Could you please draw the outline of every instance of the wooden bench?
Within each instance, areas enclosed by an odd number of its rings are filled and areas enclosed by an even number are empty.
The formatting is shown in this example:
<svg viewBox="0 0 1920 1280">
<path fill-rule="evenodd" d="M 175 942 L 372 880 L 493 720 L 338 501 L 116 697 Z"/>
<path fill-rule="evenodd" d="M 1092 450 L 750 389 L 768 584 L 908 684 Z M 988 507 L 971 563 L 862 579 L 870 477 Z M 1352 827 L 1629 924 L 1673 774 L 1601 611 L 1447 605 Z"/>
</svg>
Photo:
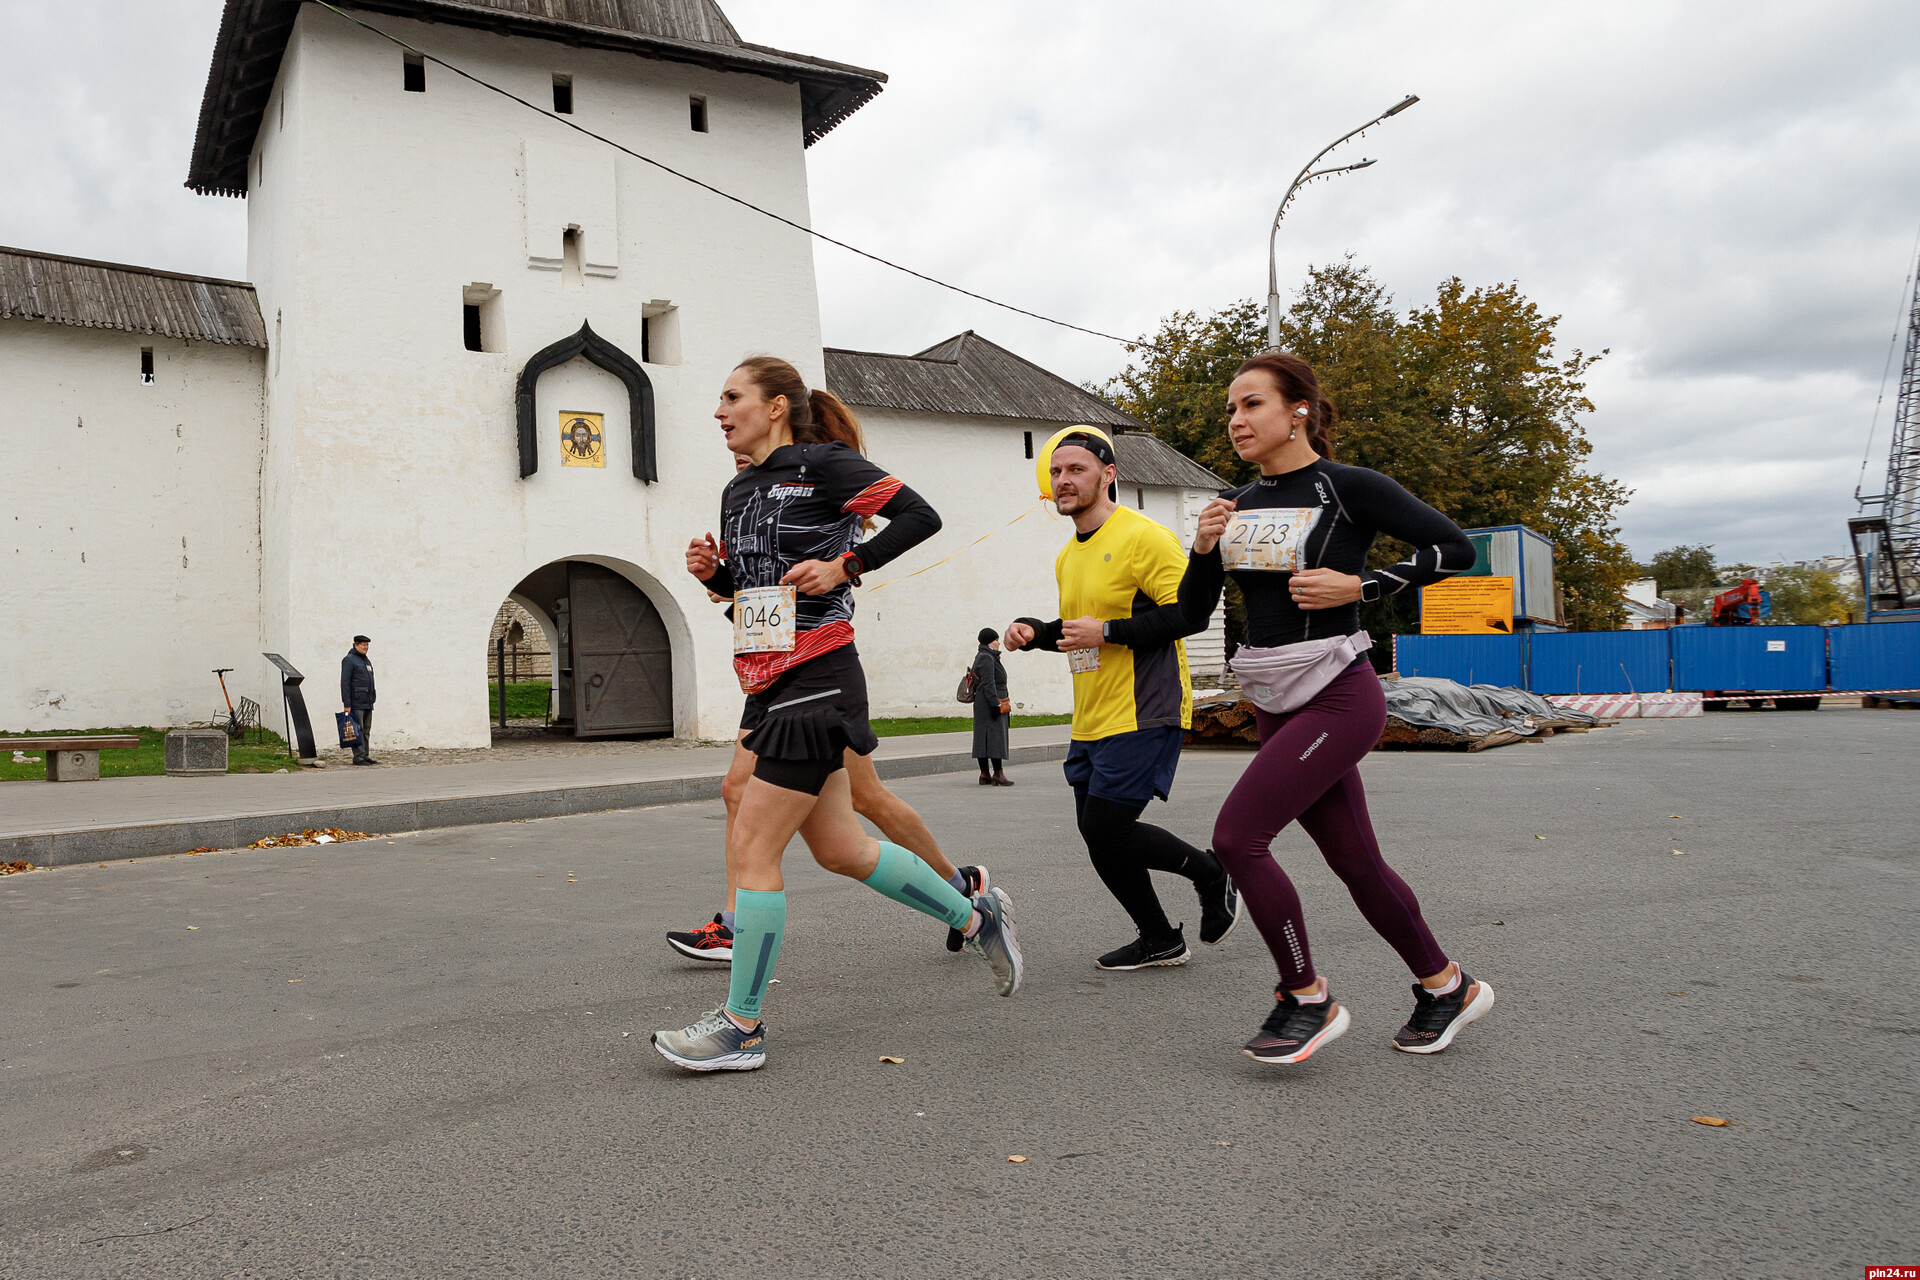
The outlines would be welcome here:
<svg viewBox="0 0 1920 1280">
<path fill-rule="evenodd" d="M 140 738 L 136 735 L 77 736 L 0 737 L 0 750 L 26 751 L 39 750 L 45 752 L 46 778 L 51 782 L 99 780 L 99 754 L 101 750 L 139 748 Z"/>
</svg>

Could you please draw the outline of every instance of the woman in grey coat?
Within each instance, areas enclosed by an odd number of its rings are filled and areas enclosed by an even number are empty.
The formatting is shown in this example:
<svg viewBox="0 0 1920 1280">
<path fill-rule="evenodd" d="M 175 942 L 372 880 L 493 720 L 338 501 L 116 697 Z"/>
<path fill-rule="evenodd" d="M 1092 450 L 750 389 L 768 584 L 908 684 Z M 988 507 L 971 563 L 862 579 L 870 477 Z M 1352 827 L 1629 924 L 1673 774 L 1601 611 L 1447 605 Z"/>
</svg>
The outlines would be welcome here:
<svg viewBox="0 0 1920 1280">
<path fill-rule="evenodd" d="M 999 635 L 993 628 L 984 628 L 978 633 L 979 649 L 971 669 L 975 679 L 973 745 L 972 753 L 980 766 L 980 785 L 1015 786 L 1004 774 L 1004 763 L 1009 750 L 1010 704 L 1006 672 L 999 656 Z"/>
</svg>

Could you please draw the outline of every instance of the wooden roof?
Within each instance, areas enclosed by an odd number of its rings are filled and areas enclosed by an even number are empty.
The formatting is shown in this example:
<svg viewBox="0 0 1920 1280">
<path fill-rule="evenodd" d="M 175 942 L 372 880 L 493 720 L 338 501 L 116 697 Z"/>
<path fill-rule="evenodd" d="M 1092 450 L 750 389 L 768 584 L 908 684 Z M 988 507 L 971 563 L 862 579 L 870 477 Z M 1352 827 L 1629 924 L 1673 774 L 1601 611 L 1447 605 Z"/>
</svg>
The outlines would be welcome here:
<svg viewBox="0 0 1920 1280">
<path fill-rule="evenodd" d="M 251 284 L 0 247 L 0 319 L 32 319 L 58 324 L 265 348 L 268 337 Z"/>
<path fill-rule="evenodd" d="M 1113 434 L 1119 482 L 1137 485 L 1156 485 L 1219 491 L 1230 487 L 1228 482 L 1150 433 L 1130 431 Z"/>
<path fill-rule="evenodd" d="M 1143 430 L 1145 425 L 1107 401 L 975 334 L 970 330 L 912 356 L 833 349 L 825 350 L 827 386 L 851 405 L 937 413 L 976 415 Z"/>
<path fill-rule="evenodd" d="M 735 72 L 759 75 L 800 85 L 804 141 L 808 147 L 880 92 L 887 78 L 883 73 L 744 42 L 714 0 L 337 0 L 342 8 L 451 24 Z M 302 0 L 227 0 L 208 78 L 186 186 L 200 193 L 245 196 L 251 150 Z"/>
</svg>

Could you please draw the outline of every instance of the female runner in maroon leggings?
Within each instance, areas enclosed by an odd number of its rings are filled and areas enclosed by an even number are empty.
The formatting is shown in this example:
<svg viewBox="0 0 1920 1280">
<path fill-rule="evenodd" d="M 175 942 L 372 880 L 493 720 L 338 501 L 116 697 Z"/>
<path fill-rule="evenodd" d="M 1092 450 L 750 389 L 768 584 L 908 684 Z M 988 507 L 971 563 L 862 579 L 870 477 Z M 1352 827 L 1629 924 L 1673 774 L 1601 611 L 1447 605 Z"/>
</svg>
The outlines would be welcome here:
<svg viewBox="0 0 1920 1280">
<path fill-rule="evenodd" d="M 1202 514 L 1179 604 L 1187 617 L 1209 618 L 1229 570 L 1246 599 L 1247 639 L 1232 663 L 1255 707 L 1262 746 L 1217 816 L 1212 847 L 1239 889 L 1280 970 L 1275 1007 L 1244 1052 L 1264 1063 L 1298 1063 L 1348 1029 L 1349 1016 L 1314 969 L 1297 892 L 1269 851 L 1278 831 L 1296 819 L 1350 890 L 1366 920 L 1396 949 L 1417 978 L 1414 1014 L 1392 1042 L 1407 1053 L 1437 1053 L 1492 1006 L 1494 992 L 1448 959 L 1430 933 L 1413 892 L 1383 859 L 1368 816 L 1357 764 L 1378 742 L 1386 715 L 1380 683 L 1364 653 L 1371 643 L 1358 624 L 1358 604 L 1442 579 L 1473 565 L 1474 549 L 1454 523 L 1380 473 L 1329 461 L 1333 412 L 1310 366 L 1296 356 L 1275 352 L 1246 361 L 1231 384 L 1229 434 L 1238 456 L 1261 467 L 1260 479 L 1214 499 Z M 1384 570 L 1367 570 L 1367 553 L 1379 532 L 1417 548 L 1408 558 Z M 1223 538 L 1233 566 L 1223 563 Z"/>
</svg>

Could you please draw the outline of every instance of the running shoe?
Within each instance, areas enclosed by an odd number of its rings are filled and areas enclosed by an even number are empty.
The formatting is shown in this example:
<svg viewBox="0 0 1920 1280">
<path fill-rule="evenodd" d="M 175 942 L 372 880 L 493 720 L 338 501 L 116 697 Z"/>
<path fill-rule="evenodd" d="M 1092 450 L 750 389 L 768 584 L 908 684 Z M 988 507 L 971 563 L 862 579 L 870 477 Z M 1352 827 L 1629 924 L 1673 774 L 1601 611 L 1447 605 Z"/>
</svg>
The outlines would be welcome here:
<svg viewBox="0 0 1920 1280">
<path fill-rule="evenodd" d="M 1305 1061 L 1318 1049 L 1345 1033 L 1351 1023 L 1347 1010 L 1331 998 L 1330 989 L 1325 1000 L 1303 1005 L 1289 992 L 1276 987 L 1276 1005 L 1263 1024 L 1261 1030 L 1244 1048 L 1245 1056 L 1259 1062 L 1273 1064 L 1291 1064 Z"/>
<path fill-rule="evenodd" d="M 652 1034 L 651 1043 L 661 1055 L 678 1066 L 697 1072 L 724 1070 L 744 1071 L 757 1069 L 765 1064 L 765 1023 L 761 1021 L 748 1031 L 742 1031 L 721 1008 L 715 1008 L 694 1024 L 679 1031 L 663 1030 Z"/>
<path fill-rule="evenodd" d="M 722 915 L 716 914 L 712 921 L 692 931 L 670 931 L 667 936 L 670 946 L 687 957 L 705 961 L 730 963 L 732 959 L 733 932 L 722 923 Z"/>
<path fill-rule="evenodd" d="M 967 886 L 963 891 L 970 898 L 986 892 L 990 886 L 988 870 L 984 866 L 970 865 L 956 868 Z M 957 929 L 949 929 L 945 948 L 950 952 L 959 953 L 963 948 L 965 939 L 963 933 Z"/>
<path fill-rule="evenodd" d="M 1183 925 L 1176 929 L 1171 939 L 1149 940 L 1144 935 L 1125 945 L 1100 957 L 1096 962 L 1098 969 L 1120 971 L 1136 970 L 1148 967 L 1177 966 L 1188 962 L 1192 955 L 1184 941 Z"/>
<path fill-rule="evenodd" d="M 991 889 L 974 897 L 973 906 L 982 918 L 980 926 L 973 936 L 965 939 L 964 946 L 987 960 L 993 971 L 999 995 L 1009 997 L 1017 991 L 1023 979 L 1024 961 L 1016 939 L 1013 907 L 1009 897 L 1002 889 Z"/>
<path fill-rule="evenodd" d="M 1207 945 L 1219 945 L 1234 931 L 1243 914 L 1240 895 L 1230 876 L 1223 868 L 1219 879 L 1212 884 L 1196 886 L 1201 906 L 1200 940 Z"/>
<path fill-rule="evenodd" d="M 1394 1048 L 1405 1052 L 1421 1054 L 1439 1053 L 1448 1047 L 1461 1029 L 1485 1015 L 1495 1002 L 1494 991 L 1489 985 L 1475 980 L 1461 969 L 1457 988 L 1444 995 L 1436 995 L 1417 983 L 1413 987 L 1416 1005 L 1408 1022 L 1393 1038 Z"/>
</svg>

